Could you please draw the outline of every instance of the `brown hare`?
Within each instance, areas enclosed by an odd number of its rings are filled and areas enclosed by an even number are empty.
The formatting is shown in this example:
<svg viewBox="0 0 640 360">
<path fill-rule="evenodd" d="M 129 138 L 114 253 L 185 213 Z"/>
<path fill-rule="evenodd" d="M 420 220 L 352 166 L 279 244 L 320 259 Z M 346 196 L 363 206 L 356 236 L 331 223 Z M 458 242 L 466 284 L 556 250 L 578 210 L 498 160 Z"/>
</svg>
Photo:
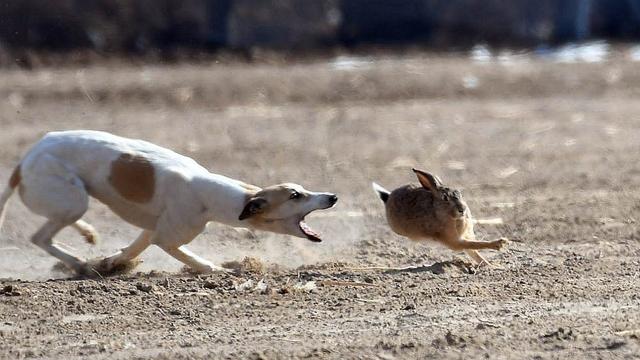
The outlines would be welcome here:
<svg viewBox="0 0 640 360">
<path fill-rule="evenodd" d="M 449 188 L 443 185 L 438 177 L 424 171 L 413 169 L 419 181 L 421 186 L 410 184 L 402 186 L 390 192 L 374 182 L 373 187 L 385 205 L 387 221 L 394 232 L 415 241 L 430 239 L 440 242 L 452 250 L 463 250 L 475 261 L 479 264 L 491 265 L 476 251 L 480 249 L 487 249 L 500 250 L 509 242 L 504 238 L 488 242 L 476 240 L 473 229 L 473 217 L 459 190 Z"/>
</svg>

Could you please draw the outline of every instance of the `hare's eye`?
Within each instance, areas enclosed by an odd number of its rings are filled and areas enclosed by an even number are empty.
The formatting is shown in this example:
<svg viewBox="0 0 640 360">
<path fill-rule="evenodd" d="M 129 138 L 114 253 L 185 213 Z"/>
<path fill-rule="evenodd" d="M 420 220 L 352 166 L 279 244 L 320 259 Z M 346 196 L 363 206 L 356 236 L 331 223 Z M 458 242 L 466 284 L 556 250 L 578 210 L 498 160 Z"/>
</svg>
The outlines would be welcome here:
<svg viewBox="0 0 640 360">
<path fill-rule="evenodd" d="M 300 197 L 300 193 L 299 193 L 296 191 L 295 190 L 292 194 L 291 192 L 290 199 L 296 199 Z"/>
</svg>

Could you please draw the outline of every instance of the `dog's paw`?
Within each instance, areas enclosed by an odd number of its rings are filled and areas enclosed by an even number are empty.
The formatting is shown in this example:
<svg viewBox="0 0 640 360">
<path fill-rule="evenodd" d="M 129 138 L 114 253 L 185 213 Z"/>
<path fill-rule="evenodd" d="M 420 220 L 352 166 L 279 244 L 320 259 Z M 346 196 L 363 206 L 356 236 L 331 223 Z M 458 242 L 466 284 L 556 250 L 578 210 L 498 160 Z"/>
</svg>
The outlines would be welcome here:
<svg viewBox="0 0 640 360">
<path fill-rule="evenodd" d="M 106 276 L 120 274 L 130 272 L 139 265 L 142 261 L 138 259 L 123 262 L 113 257 L 109 257 L 105 258 L 99 258 L 93 259 L 87 262 L 85 273 L 89 276 Z"/>
</svg>

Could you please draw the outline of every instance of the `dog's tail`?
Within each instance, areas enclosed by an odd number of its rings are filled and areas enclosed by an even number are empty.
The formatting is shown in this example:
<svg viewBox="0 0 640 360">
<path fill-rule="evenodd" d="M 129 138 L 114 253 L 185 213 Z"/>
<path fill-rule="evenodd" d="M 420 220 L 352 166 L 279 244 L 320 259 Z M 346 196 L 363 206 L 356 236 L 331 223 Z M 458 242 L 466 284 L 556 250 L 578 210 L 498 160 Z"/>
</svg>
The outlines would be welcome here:
<svg viewBox="0 0 640 360">
<path fill-rule="evenodd" d="M 386 203 L 390 195 L 390 192 L 378 184 L 374 182 L 372 182 L 372 186 L 374 190 L 383 202 Z"/>
<path fill-rule="evenodd" d="M 6 206 L 8 201 L 21 181 L 20 164 L 14 170 L 9 180 L 8 185 L 0 196 L 0 230 L 3 224 L 6 210 Z"/>
</svg>

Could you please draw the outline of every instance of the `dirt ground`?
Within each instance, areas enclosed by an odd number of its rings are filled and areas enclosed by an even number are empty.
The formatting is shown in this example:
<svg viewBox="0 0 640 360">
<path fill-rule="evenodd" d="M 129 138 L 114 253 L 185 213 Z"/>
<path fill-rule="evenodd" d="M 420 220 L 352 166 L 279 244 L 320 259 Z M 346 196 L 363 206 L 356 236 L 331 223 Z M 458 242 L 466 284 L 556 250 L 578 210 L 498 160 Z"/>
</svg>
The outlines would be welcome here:
<svg viewBox="0 0 640 360">
<path fill-rule="evenodd" d="M 509 62 L 475 63 L 464 58 L 415 55 L 403 57 L 254 65 L 212 64 L 161 66 L 94 66 L 90 68 L 0 72 L 0 182 L 4 183 L 22 154 L 47 131 L 82 128 L 99 129 L 155 142 L 195 158 L 211 170 L 261 186 L 291 180 L 311 189 L 336 192 L 341 198 L 336 208 L 310 215 L 307 221 L 325 235 L 322 243 L 212 224 L 189 247 L 218 264 L 246 259 L 239 275 L 195 275 L 181 272 L 181 265 L 155 247 L 144 253 L 138 272 L 104 278 L 74 279 L 54 268 L 55 261 L 27 240 L 42 222 L 13 197 L 0 238 L 0 358 L 384 358 L 637 358 L 640 353 L 640 166 L 637 159 L 640 149 L 640 75 L 637 64 L 621 58 L 602 63 L 562 64 L 530 58 Z M 503 236 L 512 240 L 506 252 L 483 252 L 497 267 L 473 268 L 465 257 L 431 243 L 414 244 L 392 233 L 385 224 L 382 204 L 370 188 L 372 179 L 390 188 L 415 180 L 410 170 L 412 165 L 433 171 L 449 184 L 461 188 L 476 218 L 503 218 L 504 225 L 477 225 L 477 236 L 487 240 Z M 95 201 L 85 218 L 99 230 L 103 242 L 91 248 L 74 231 L 64 230 L 56 239 L 74 252 L 89 258 L 108 255 L 132 240 L 138 232 Z M 406 270 L 371 270 L 372 266 L 414 266 Z"/>
</svg>

